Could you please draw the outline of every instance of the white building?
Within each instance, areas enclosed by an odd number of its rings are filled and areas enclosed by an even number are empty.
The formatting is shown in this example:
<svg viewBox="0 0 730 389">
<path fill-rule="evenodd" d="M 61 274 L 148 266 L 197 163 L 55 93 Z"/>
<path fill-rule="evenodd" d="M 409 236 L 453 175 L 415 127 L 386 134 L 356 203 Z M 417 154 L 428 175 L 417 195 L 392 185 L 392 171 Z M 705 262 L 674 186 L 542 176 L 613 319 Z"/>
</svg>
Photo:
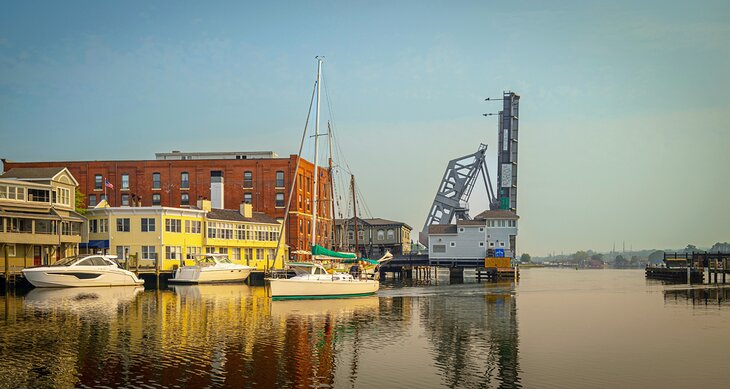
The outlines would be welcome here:
<svg viewBox="0 0 730 389">
<path fill-rule="evenodd" d="M 501 210 L 487 210 L 476 216 L 474 220 L 459 220 L 456 224 L 436 225 L 431 225 L 428 230 L 429 238 L 429 259 L 440 264 L 457 264 L 479 266 L 487 256 L 502 256 L 500 251 L 504 250 L 504 257 L 515 257 L 514 251 L 517 232 L 517 221 L 519 217 L 513 211 Z"/>
</svg>

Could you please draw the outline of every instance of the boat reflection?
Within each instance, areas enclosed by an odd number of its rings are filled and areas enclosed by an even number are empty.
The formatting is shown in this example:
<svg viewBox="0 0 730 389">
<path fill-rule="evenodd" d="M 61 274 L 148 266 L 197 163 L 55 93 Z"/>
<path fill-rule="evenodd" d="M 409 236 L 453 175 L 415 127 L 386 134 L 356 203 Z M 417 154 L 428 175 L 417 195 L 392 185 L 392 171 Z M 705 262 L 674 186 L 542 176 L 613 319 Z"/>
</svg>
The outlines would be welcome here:
<svg viewBox="0 0 730 389">
<path fill-rule="evenodd" d="M 337 317 L 349 317 L 360 314 L 376 315 L 379 307 L 379 298 L 375 296 L 367 297 L 333 299 L 305 300 L 284 300 L 271 302 L 271 313 L 272 317 L 283 316 L 304 316 L 333 315 Z"/>
<path fill-rule="evenodd" d="M 95 316 L 104 315 L 110 318 L 116 314 L 120 305 L 127 305 L 134 301 L 139 293 L 145 291 L 143 286 L 118 286 L 114 287 L 87 287 L 65 288 L 36 288 L 28 292 L 24 299 L 25 308 L 47 311 L 63 311 L 82 316 Z"/>
</svg>

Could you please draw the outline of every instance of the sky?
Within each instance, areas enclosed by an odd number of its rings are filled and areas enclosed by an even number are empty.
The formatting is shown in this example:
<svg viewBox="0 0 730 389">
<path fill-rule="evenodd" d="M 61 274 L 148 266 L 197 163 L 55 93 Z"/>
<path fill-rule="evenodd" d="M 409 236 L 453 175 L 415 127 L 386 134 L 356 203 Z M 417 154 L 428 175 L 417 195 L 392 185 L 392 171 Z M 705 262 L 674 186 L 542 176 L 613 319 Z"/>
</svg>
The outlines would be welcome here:
<svg viewBox="0 0 730 389">
<path fill-rule="evenodd" d="M 703 247 L 730 240 L 730 39 L 730 1 L 553 1 L 423 1 L 121 2 L 117 3 L 6 1 L 0 5 L 0 157 L 18 161 L 153 159 L 155 152 L 272 150 L 282 156 L 296 154 L 309 105 L 317 67 L 315 56 L 325 56 L 322 128 L 332 122 L 343 156 L 341 171 L 353 173 L 371 216 L 407 222 L 417 233 L 422 227 L 448 161 L 476 151 L 480 143 L 487 143 L 490 172 L 496 177 L 497 117 L 481 115 L 498 111 L 499 104 L 483 100 L 512 90 L 521 96 L 518 175 L 519 252 L 540 255 L 590 249 L 604 252 L 616 248 L 674 248 L 692 244 Z M 469 204 L 473 216 L 488 205 L 480 182 Z M 311 141 L 306 144 L 304 158 L 312 159 Z"/>
</svg>

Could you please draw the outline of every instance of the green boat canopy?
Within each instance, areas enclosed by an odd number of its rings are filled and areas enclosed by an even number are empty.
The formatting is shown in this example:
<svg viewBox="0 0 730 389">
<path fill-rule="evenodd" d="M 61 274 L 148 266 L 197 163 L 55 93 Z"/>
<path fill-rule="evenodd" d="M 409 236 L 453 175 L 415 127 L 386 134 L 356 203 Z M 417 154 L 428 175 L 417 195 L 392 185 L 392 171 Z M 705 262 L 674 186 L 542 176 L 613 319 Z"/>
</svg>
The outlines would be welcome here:
<svg viewBox="0 0 730 389">
<path fill-rule="evenodd" d="M 313 256 L 326 256 L 335 258 L 348 259 L 355 259 L 357 258 L 356 254 L 352 253 L 348 253 L 338 252 L 330 250 L 318 245 L 313 245 L 311 252 Z"/>
</svg>

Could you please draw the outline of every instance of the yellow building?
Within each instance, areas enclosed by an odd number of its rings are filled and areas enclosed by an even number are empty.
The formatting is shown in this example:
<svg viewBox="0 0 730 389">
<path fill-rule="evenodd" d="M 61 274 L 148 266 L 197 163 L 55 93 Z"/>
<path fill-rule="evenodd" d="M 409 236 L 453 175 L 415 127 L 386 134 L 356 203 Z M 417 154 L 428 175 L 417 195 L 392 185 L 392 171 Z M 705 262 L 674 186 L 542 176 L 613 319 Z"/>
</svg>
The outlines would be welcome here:
<svg viewBox="0 0 730 389">
<path fill-rule="evenodd" d="M 84 218 L 75 211 L 75 187 L 79 184 L 66 168 L 13 168 L 0 175 L 0 262 L 3 272 L 14 273 L 23 268 L 51 264 L 60 258 L 76 253 L 81 239 L 81 232 Z"/>
<path fill-rule="evenodd" d="M 239 210 L 210 209 L 210 201 L 203 200 L 198 202 L 198 207 L 184 208 L 154 207 L 110 207 L 104 202 L 87 211 L 88 229 L 82 246 L 90 251 L 103 250 L 116 255 L 123 261 L 133 255 L 138 258 L 140 267 L 150 267 L 168 270 L 184 265 L 192 265 L 196 256 L 205 253 L 224 253 L 235 263 L 250 265 L 262 271 L 272 266 L 282 268 L 284 259 L 289 255 L 283 239 L 276 262 L 272 261 L 279 239 L 280 223 L 263 213 L 253 212 L 250 204 L 242 204 Z M 132 260 L 130 266 L 137 266 Z"/>
</svg>

